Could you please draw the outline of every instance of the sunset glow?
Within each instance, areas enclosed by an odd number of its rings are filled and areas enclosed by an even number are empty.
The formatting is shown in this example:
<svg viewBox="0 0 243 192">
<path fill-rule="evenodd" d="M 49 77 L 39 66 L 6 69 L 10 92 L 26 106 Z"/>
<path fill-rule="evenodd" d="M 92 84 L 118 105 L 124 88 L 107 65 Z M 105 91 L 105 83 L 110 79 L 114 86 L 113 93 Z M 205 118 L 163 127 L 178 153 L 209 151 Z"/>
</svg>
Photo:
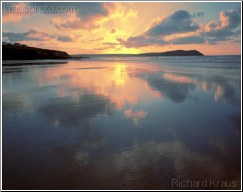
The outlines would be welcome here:
<svg viewBox="0 0 243 192">
<path fill-rule="evenodd" d="M 132 54 L 147 52 L 157 52 L 181 49 L 195 49 L 207 55 L 231 55 L 240 54 L 240 44 L 241 40 L 240 35 L 240 18 L 241 12 L 240 7 L 240 3 L 211 3 L 207 2 L 203 3 L 189 2 L 185 3 L 151 2 L 117 2 L 91 3 L 73 2 L 69 3 L 65 2 L 53 3 L 55 2 L 9 3 L 4 2 L 2 7 L 3 25 L 3 41 L 10 42 L 17 42 L 31 46 L 43 48 L 63 50 L 71 54 L 127 53 Z M 12 7 L 19 8 L 32 6 L 72 6 L 76 8 L 76 12 L 62 13 L 50 13 L 40 12 L 28 13 L 10 12 L 7 8 Z"/>
</svg>

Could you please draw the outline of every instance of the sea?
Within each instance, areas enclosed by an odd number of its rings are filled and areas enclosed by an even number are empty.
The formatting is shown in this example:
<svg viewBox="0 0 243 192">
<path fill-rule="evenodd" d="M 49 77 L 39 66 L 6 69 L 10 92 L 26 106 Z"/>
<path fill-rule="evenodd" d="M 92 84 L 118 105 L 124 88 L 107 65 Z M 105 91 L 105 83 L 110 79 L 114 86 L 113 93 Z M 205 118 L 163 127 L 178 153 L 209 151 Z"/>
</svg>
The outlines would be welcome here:
<svg viewBox="0 0 243 192">
<path fill-rule="evenodd" d="M 142 190 L 151 189 L 159 190 L 170 189 L 240 189 L 241 167 L 241 56 L 198 56 L 164 57 L 148 57 L 97 55 L 86 55 L 86 57 L 66 60 L 3 61 L 2 72 L 2 188 L 8 190 L 43 190 L 126 189 Z"/>
</svg>

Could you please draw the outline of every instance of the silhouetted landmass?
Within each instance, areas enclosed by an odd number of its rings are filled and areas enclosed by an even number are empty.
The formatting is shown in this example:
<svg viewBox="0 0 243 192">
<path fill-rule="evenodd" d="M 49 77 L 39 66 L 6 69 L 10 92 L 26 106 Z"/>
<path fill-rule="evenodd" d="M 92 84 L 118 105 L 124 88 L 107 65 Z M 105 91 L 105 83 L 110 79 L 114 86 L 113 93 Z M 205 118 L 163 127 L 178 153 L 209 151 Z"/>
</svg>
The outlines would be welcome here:
<svg viewBox="0 0 243 192">
<path fill-rule="evenodd" d="M 3 51 L 2 54 L 2 59 L 5 60 L 27 60 L 48 59 L 72 59 L 76 60 L 87 58 L 91 56 L 125 56 L 123 57 L 130 56 L 161 56 L 203 56 L 203 54 L 196 50 L 178 50 L 163 52 L 153 52 L 149 53 L 133 54 L 88 54 L 71 56 L 67 53 L 63 51 L 45 49 L 32 47 L 28 47 L 27 45 L 22 45 L 18 43 L 13 44 L 7 43 L 3 43 L 2 46 Z"/>
<path fill-rule="evenodd" d="M 176 50 L 172 51 L 160 52 L 155 52 L 147 53 L 137 54 L 140 56 L 203 56 L 203 54 L 196 50 L 187 50 L 189 51 L 181 50 Z"/>
<path fill-rule="evenodd" d="M 137 54 L 82 54 L 73 56 L 72 58 L 85 57 L 101 56 L 102 57 L 142 57 L 159 56 L 203 56 L 205 55 L 196 50 L 172 50 L 174 51 L 158 52 L 143 53 Z"/>
<path fill-rule="evenodd" d="M 72 57 L 67 53 L 63 51 L 53 50 L 37 48 L 33 47 L 29 47 L 24 45 L 18 45 L 20 44 L 16 45 L 2 45 L 2 59 L 5 60 L 26 60 L 45 59 L 68 59 Z"/>
</svg>

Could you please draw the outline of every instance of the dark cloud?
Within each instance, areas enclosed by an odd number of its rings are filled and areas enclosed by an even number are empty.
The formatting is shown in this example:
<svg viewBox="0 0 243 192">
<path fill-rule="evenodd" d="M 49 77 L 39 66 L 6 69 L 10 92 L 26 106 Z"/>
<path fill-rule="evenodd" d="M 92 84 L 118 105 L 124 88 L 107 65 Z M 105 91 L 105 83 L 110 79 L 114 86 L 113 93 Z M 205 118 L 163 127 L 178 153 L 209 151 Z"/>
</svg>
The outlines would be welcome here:
<svg viewBox="0 0 243 192">
<path fill-rule="evenodd" d="M 61 9 L 61 8 L 65 10 L 65 9 L 73 7 L 77 8 L 75 9 L 78 16 L 86 18 L 96 15 L 106 15 L 108 14 L 108 10 L 105 5 L 105 3 L 97 2 L 81 2 L 83 3 L 77 2 L 32 2 L 27 4 L 31 5 L 29 6 L 38 7 L 52 7 Z M 44 12 L 42 13 L 51 14 L 50 12 L 49 12 Z"/>
<path fill-rule="evenodd" d="M 56 40 L 64 42 L 69 42 L 73 40 L 70 37 L 66 36 L 62 36 L 51 34 L 35 29 L 31 29 L 25 32 L 15 33 L 17 32 L 3 32 L 2 34 L 3 38 L 10 42 L 27 41 L 45 41 L 52 40 L 56 39 Z"/>
<path fill-rule="evenodd" d="M 69 42 L 73 41 L 72 38 L 71 38 L 67 36 L 57 36 L 57 40 L 60 41 L 65 42 Z"/>
<path fill-rule="evenodd" d="M 79 7 L 77 7 L 77 12 L 79 16 L 87 18 L 88 17 L 93 17 L 94 15 L 97 16 L 108 16 L 109 12 L 108 8 L 107 7 L 106 5 L 105 7 L 105 3 L 94 2 L 90 3 L 90 2 L 88 3 L 83 3 L 79 4 Z"/>
<path fill-rule="evenodd" d="M 192 17 L 187 11 L 183 10 L 178 10 L 171 15 L 166 18 L 162 19 L 157 25 L 151 27 L 146 33 L 147 35 L 152 36 L 161 36 L 187 32 L 196 31 L 198 28 L 199 30 L 199 25 L 193 22 Z"/>
<path fill-rule="evenodd" d="M 9 32 L 3 32 L 2 34 L 3 38 L 8 39 L 8 41 L 14 42 L 19 41 L 24 41 L 26 38 L 30 33 L 28 32 L 21 33 Z"/>
<path fill-rule="evenodd" d="M 200 17 L 204 17 L 204 12 L 203 11 L 201 12 L 194 12 L 192 15 L 193 18 Z"/>
<path fill-rule="evenodd" d="M 20 33 L 12 32 L 3 32 L 3 37 L 8 38 L 8 40 L 12 42 L 21 41 L 40 41 L 49 40 L 55 38 L 55 36 L 47 33 L 45 32 L 40 31 L 36 29 L 30 29 L 29 31 Z"/>
<path fill-rule="evenodd" d="M 101 44 L 104 45 L 110 45 L 108 46 L 113 45 L 111 46 L 119 45 L 119 43 L 111 42 L 105 42 Z"/>
<path fill-rule="evenodd" d="M 186 37 L 176 38 L 170 41 L 171 44 L 201 44 L 205 43 L 205 39 L 201 37 L 195 36 L 188 36 L 190 37 Z"/>
</svg>

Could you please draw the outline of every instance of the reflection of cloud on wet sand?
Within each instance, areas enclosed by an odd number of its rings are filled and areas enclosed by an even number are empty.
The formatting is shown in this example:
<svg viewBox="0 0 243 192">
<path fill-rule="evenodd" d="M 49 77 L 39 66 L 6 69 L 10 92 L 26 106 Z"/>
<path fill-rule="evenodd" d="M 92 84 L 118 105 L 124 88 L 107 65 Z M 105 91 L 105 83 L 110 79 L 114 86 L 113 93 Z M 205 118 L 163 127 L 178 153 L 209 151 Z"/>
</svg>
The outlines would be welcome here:
<svg viewBox="0 0 243 192">
<path fill-rule="evenodd" d="M 133 178 L 134 180 L 138 182 L 142 175 L 148 179 L 151 176 L 156 179 L 160 179 L 160 185 L 169 187 L 171 180 L 171 173 L 169 178 L 165 174 L 174 171 L 174 178 L 190 178 L 194 180 L 202 180 L 206 178 L 226 180 L 230 178 L 237 181 L 240 175 L 234 174 L 236 170 L 225 169 L 224 162 L 220 160 L 216 160 L 209 156 L 199 153 L 191 151 L 187 148 L 181 143 L 177 142 L 172 142 L 158 143 L 150 142 L 140 145 L 135 145 L 130 148 L 131 149 L 114 156 L 114 161 L 116 165 L 116 171 L 121 172 L 125 170 L 127 171 L 126 179 L 129 183 L 129 178 Z M 143 172 L 144 167 L 147 167 L 148 172 Z M 153 172 L 154 169 L 157 172 Z"/>
<path fill-rule="evenodd" d="M 9 114 L 12 115 L 20 115 L 23 113 L 25 113 L 33 110 L 32 107 L 32 103 L 29 98 L 25 93 L 17 92 L 15 94 L 9 93 L 5 93 L 1 96 L 3 96 L 2 100 L 3 102 L 3 108 L 2 108 L 5 115 Z"/>
<path fill-rule="evenodd" d="M 214 95 L 214 100 L 217 101 L 226 100 L 236 104 L 240 102 L 240 98 L 236 96 L 235 89 L 229 79 L 217 76 L 205 77 L 190 75 L 182 74 L 184 75 L 169 73 L 149 73 L 145 73 L 137 74 L 137 76 L 145 80 L 152 89 L 160 92 L 161 96 L 165 96 L 175 102 L 183 102 L 190 94 L 196 88 L 200 89 L 204 91 L 213 91 Z"/>
<path fill-rule="evenodd" d="M 178 83 L 192 83 L 194 82 L 192 78 L 186 76 L 178 75 L 170 73 L 164 73 L 162 76 L 162 78 L 166 79 L 166 80 Z"/>
<path fill-rule="evenodd" d="M 145 79 L 152 89 L 158 90 L 161 94 L 161 95 L 165 96 L 175 102 L 183 102 L 188 96 L 191 89 L 195 88 L 195 85 L 190 81 L 188 81 L 189 77 L 187 80 L 185 77 L 180 79 L 181 78 L 176 78 L 176 76 L 174 75 L 164 74 L 166 78 L 166 79 L 159 73 L 153 73 L 149 74 L 141 75 L 141 79 Z M 186 80 L 187 83 L 179 83 L 175 80 Z"/>
<path fill-rule="evenodd" d="M 236 96 L 236 91 L 234 87 L 232 86 L 232 82 L 231 82 L 227 79 L 222 77 L 216 76 L 213 77 L 208 79 L 204 86 L 205 89 L 208 90 L 212 90 L 214 93 L 214 97 L 215 101 L 217 101 L 226 100 L 236 104 L 239 104 L 240 102 L 240 98 Z"/>
<path fill-rule="evenodd" d="M 96 189 L 106 188 L 139 189 L 171 189 L 171 179 L 178 178 L 183 179 L 204 180 L 205 178 L 212 179 L 227 180 L 225 179 L 238 180 L 240 175 L 234 174 L 235 170 L 225 169 L 224 164 L 223 165 L 225 159 L 215 159 L 210 156 L 196 152 L 192 152 L 187 148 L 181 142 L 177 141 L 158 143 L 151 141 L 141 144 L 137 143 L 131 146 L 126 150 L 119 153 L 111 154 L 106 151 L 102 151 L 103 147 L 101 147 L 93 151 L 75 148 L 70 148 L 75 151 L 71 152 L 68 148 L 60 153 L 65 156 L 67 167 L 75 172 L 74 180 L 82 186 L 85 186 L 87 181 L 93 181 L 93 188 Z M 82 180 L 80 184 L 76 178 L 76 177 Z M 84 172 L 88 170 L 88 174 Z"/>
<path fill-rule="evenodd" d="M 117 165 L 117 170 L 121 171 L 121 169 L 125 168 L 129 169 L 133 171 L 137 171 L 146 164 L 150 164 L 150 166 L 158 166 L 163 163 L 163 159 L 169 158 L 169 159 L 173 160 L 173 166 L 168 164 L 167 169 L 175 169 L 175 170 L 179 177 L 189 177 L 200 178 L 201 176 L 217 178 L 218 177 L 222 177 L 223 174 L 222 166 L 209 157 L 195 152 L 191 152 L 180 143 L 178 142 L 174 142 L 158 143 L 150 142 L 140 145 L 135 145 L 130 148 L 132 149 L 122 152 L 121 154 L 115 155 L 114 159 Z M 156 168 L 159 170 L 159 167 Z"/>
<path fill-rule="evenodd" d="M 147 113 L 142 110 L 136 111 L 132 109 L 128 109 L 124 111 L 125 118 L 126 117 L 132 119 L 135 124 L 139 123 L 139 121 L 140 121 L 146 117 L 147 115 Z"/>
<path fill-rule="evenodd" d="M 75 163 L 79 165 L 80 166 L 84 165 L 82 166 L 84 166 L 88 164 L 89 160 L 89 154 L 87 152 L 83 151 L 78 151 L 80 152 L 76 152 L 74 156 Z"/>
<path fill-rule="evenodd" d="M 83 125 L 83 124 L 86 125 L 90 118 L 94 117 L 97 115 L 102 114 L 106 114 L 110 113 L 111 110 L 112 112 L 112 106 L 109 101 L 107 97 L 91 94 L 84 94 L 84 95 L 77 97 L 67 97 L 50 100 L 49 104 L 48 104 L 44 106 L 39 109 L 40 111 L 45 117 L 48 121 L 52 122 L 53 125 L 60 125 L 66 127 L 75 127 Z"/>
</svg>

